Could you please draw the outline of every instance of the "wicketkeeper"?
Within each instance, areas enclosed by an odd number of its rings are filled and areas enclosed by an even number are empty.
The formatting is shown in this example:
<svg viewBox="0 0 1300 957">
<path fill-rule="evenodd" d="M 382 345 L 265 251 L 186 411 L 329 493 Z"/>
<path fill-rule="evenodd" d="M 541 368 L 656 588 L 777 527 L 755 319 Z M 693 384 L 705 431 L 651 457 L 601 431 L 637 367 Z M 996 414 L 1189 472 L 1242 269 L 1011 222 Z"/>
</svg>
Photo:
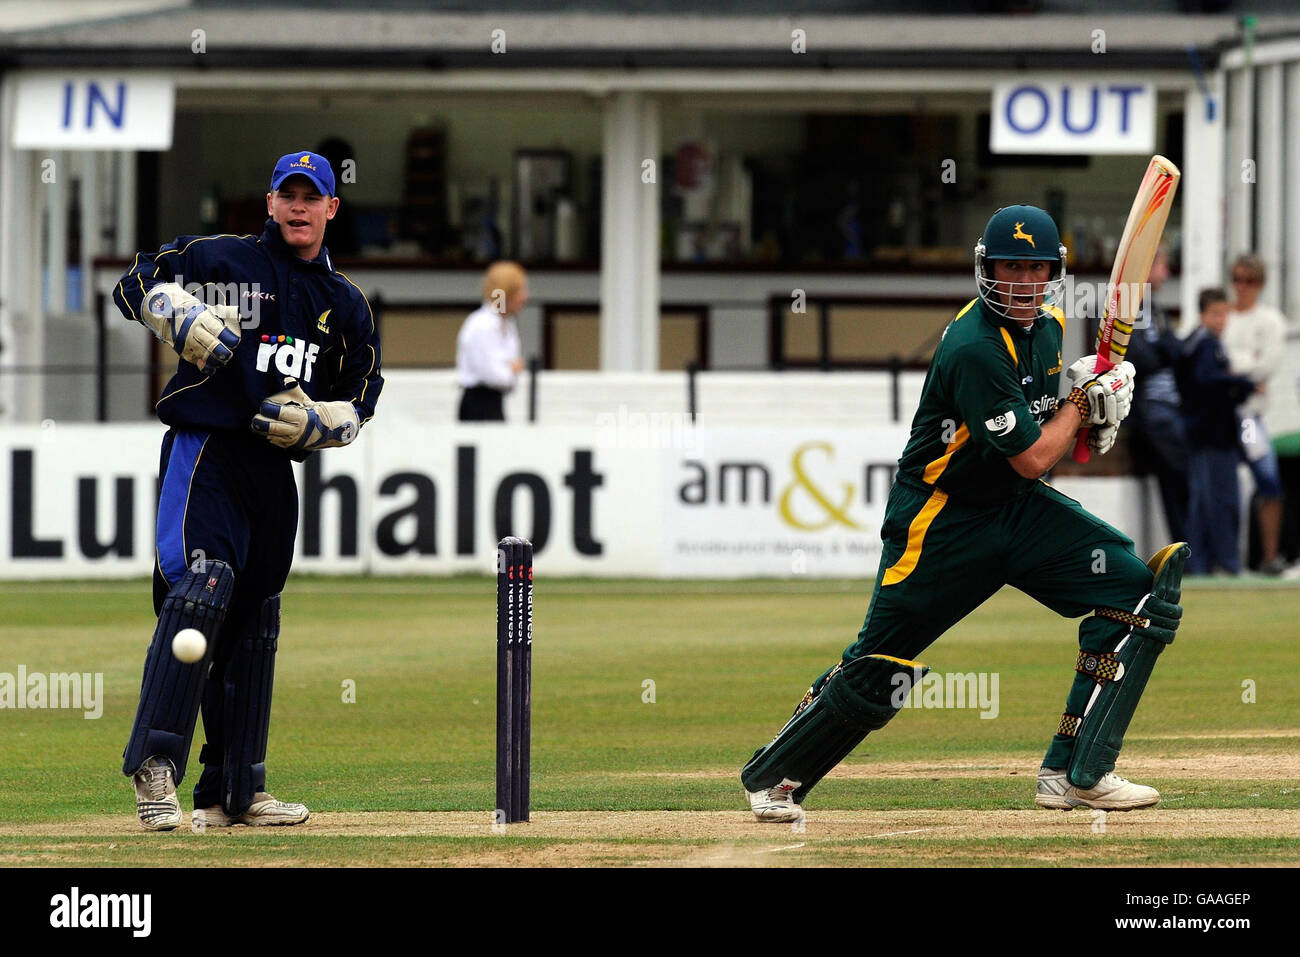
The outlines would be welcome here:
<svg viewBox="0 0 1300 957">
<path fill-rule="evenodd" d="M 1156 805 L 1159 792 L 1114 775 L 1116 757 L 1157 655 L 1173 640 L 1181 617 L 1180 580 L 1188 549 L 1182 542 L 1167 546 L 1144 564 L 1130 539 L 1039 478 L 1071 450 L 1080 427 L 1090 426 L 1089 445 L 1099 455 L 1109 451 L 1131 403 L 1133 368 L 1127 363 L 1095 375 L 1096 356 L 1085 356 L 1065 371 L 1071 387 L 1063 400 L 1057 399 L 1065 318 L 1048 300 L 1064 285 L 1066 252 L 1052 218 L 1042 209 L 1024 205 L 1002 208 L 991 217 L 974 252 L 978 296 L 956 314 L 934 354 L 882 524 L 883 551 L 869 610 L 858 636 L 835 666 L 817 678 L 777 737 L 753 755 L 740 774 L 753 812 L 762 821 L 796 821 L 808 791 L 867 736 L 891 720 L 926 667 L 915 660 L 932 642 L 1008 583 L 1065 617 L 1086 616 L 1079 628 L 1079 651 L 1063 714 L 1038 772 L 1036 803 L 1042 807 L 1123 810 Z"/>
<path fill-rule="evenodd" d="M 147 829 L 172 830 L 182 821 L 175 786 L 183 779 L 200 706 L 206 740 L 199 757 L 204 767 L 194 790 L 195 819 L 201 811 L 207 826 L 297 824 L 309 817 L 304 804 L 279 802 L 266 792 L 265 767 L 282 591 L 292 562 L 299 504 L 292 466 L 316 450 L 350 444 L 373 414 L 382 386 L 379 343 L 372 312 L 362 292 L 333 263 L 323 244 L 325 227 L 339 207 L 333 171 L 323 156 L 296 151 L 276 163 L 267 198 L 268 218 L 262 236 L 183 236 L 152 254 L 140 253 L 113 293 L 124 315 L 140 322 L 178 353 L 181 361 L 155 407 L 168 429 L 162 445 L 153 594 L 158 621 L 146 658 L 139 708 L 124 756 L 123 772 L 134 779 L 139 820 Z M 172 637 L 185 628 L 197 628 L 208 639 L 205 658 L 185 665 L 172 654 Z"/>
</svg>

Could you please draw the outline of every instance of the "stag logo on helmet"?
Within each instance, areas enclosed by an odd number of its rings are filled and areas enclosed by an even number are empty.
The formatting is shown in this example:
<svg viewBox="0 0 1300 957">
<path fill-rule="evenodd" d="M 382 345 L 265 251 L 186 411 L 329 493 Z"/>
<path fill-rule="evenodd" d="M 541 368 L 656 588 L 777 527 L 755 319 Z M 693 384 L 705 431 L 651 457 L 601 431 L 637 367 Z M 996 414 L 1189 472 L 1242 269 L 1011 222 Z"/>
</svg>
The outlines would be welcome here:
<svg viewBox="0 0 1300 957">
<path fill-rule="evenodd" d="M 1036 248 L 1032 234 L 1028 234 L 1024 233 L 1022 227 L 1026 224 L 1022 221 L 1015 224 L 1015 230 L 1012 239 L 1022 239 L 1028 241 L 1032 248 Z"/>
</svg>

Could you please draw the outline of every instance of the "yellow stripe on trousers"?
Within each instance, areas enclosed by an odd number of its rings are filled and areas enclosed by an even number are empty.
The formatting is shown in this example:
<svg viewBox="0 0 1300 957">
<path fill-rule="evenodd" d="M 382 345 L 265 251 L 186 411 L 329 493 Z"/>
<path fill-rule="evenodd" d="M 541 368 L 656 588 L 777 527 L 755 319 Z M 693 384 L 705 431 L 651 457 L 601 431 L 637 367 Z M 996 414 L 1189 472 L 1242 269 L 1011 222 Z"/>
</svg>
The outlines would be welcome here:
<svg viewBox="0 0 1300 957">
<path fill-rule="evenodd" d="M 907 578 L 917 566 L 925 536 L 931 524 L 947 502 L 948 496 L 943 491 L 936 489 L 910 524 L 905 552 L 897 562 L 885 571 L 882 582 L 883 587 L 895 584 Z"/>
</svg>

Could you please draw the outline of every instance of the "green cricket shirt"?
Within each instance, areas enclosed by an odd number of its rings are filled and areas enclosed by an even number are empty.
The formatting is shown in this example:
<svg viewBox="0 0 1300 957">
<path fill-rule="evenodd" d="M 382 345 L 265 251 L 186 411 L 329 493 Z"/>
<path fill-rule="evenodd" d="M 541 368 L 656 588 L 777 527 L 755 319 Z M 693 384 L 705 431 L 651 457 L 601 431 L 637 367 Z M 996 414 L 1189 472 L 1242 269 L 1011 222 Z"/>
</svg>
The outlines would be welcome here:
<svg viewBox="0 0 1300 957">
<path fill-rule="evenodd" d="M 1028 492 L 1038 479 L 1024 479 L 1006 460 L 1030 447 L 1041 435 L 1041 424 L 1055 414 L 1061 368 L 1061 353 L 1065 320 L 1059 308 L 1041 312 L 1028 331 L 1015 321 L 995 315 L 977 298 L 968 303 L 950 322 L 930 364 L 908 442 L 899 461 L 900 477 L 909 482 L 940 489 L 955 501 L 976 505 L 996 505 Z"/>
</svg>

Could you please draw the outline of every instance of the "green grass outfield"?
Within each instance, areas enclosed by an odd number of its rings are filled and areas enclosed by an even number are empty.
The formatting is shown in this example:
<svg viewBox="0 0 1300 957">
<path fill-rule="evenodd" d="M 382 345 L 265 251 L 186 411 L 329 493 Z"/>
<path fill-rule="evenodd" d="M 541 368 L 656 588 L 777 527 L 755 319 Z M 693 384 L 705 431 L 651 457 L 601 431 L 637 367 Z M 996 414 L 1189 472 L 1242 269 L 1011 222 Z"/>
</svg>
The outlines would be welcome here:
<svg viewBox="0 0 1300 957">
<path fill-rule="evenodd" d="M 296 578 L 286 591 L 268 766 L 271 791 L 312 807 L 313 819 L 299 828 L 147 833 L 135 823 L 132 790 L 119 770 L 153 622 L 146 582 L 0 583 L 0 672 L 103 672 L 103 715 L 93 721 L 72 710 L 0 710 L 0 864 L 730 864 L 1300 864 L 1300 670 L 1296 667 L 1300 588 L 1266 581 L 1189 583 L 1179 639 L 1160 659 L 1117 770 L 1162 790 L 1162 807 L 1105 819 L 1033 808 L 1033 776 L 1059 715 L 1075 662 L 1075 627 L 1012 589 L 1000 593 L 921 656 L 935 672 L 997 672 L 999 715 L 985 720 L 977 709 L 910 709 L 866 741 L 809 799 L 806 827 L 756 824 L 744 806 L 737 769 L 779 727 L 810 682 L 854 636 L 865 611 L 869 582 L 672 582 L 538 579 L 535 606 L 532 822 L 494 834 L 494 582 L 486 578 L 422 579 Z M 201 730 L 180 795 L 188 813 Z M 345 682 L 355 682 L 356 703 L 343 703 Z"/>
</svg>

